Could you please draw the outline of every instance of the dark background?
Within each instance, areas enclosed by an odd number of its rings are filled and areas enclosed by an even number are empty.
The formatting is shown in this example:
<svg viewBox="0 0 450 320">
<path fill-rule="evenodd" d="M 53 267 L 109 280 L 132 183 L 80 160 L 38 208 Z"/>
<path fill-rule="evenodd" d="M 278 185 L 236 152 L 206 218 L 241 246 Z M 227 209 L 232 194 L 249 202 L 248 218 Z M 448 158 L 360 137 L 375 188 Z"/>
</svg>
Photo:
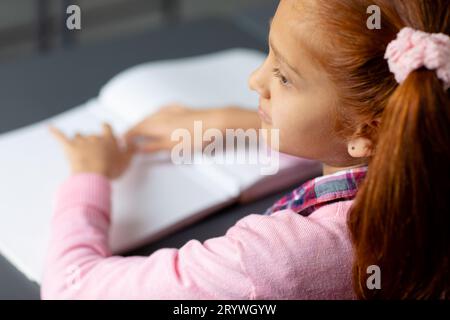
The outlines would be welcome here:
<svg viewBox="0 0 450 320">
<path fill-rule="evenodd" d="M 171 24 L 209 17 L 228 17 L 255 11 L 256 7 L 273 6 L 276 0 L 0 0 L 0 62 L 55 49 L 62 46 L 81 45 L 127 35 Z M 82 32 L 67 32 L 65 26 L 66 16 L 66 9 L 69 4 L 78 4 L 82 10 Z"/>
</svg>

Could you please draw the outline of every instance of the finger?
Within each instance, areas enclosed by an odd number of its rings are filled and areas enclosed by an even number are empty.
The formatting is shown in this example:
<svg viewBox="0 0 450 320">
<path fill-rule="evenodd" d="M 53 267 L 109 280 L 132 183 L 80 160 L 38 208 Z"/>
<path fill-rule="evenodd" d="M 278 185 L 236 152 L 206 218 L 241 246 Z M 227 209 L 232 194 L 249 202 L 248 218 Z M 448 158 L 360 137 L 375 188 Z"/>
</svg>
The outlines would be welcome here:
<svg viewBox="0 0 450 320">
<path fill-rule="evenodd" d="M 49 130 L 54 137 L 60 142 L 65 145 L 66 145 L 70 144 L 70 140 L 62 131 L 57 128 L 53 126 L 49 126 Z"/>
<path fill-rule="evenodd" d="M 125 133 L 125 137 L 128 138 L 134 137 L 135 136 L 144 134 L 147 130 L 147 129 L 151 128 L 151 125 L 147 124 L 147 119 L 144 120 L 138 123 L 132 127 Z"/>
<path fill-rule="evenodd" d="M 114 133 L 112 128 L 110 124 L 106 123 L 103 123 L 102 127 L 103 129 L 103 133 L 104 137 L 110 138 L 114 138 Z"/>
<path fill-rule="evenodd" d="M 124 157 L 126 162 L 129 162 L 134 155 L 138 152 L 138 149 L 133 145 L 127 145 L 126 149 L 124 153 Z"/>
<path fill-rule="evenodd" d="M 134 153 L 138 152 L 138 148 L 136 144 L 132 143 L 128 143 L 127 141 L 123 141 L 124 148 L 126 151 L 126 153 L 136 154 Z"/>
<path fill-rule="evenodd" d="M 170 149 L 171 145 L 170 143 L 171 142 L 159 140 L 161 141 L 156 141 L 149 143 L 148 144 L 139 146 L 138 151 L 142 153 L 152 153 L 156 152 Z"/>
<path fill-rule="evenodd" d="M 89 135 L 91 136 L 87 136 L 86 139 L 91 142 L 96 142 L 100 141 L 101 137 L 96 135 Z"/>
<path fill-rule="evenodd" d="M 117 160 L 115 168 L 112 174 L 112 177 L 115 178 L 119 177 L 126 169 L 129 165 L 131 163 L 132 159 L 135 154 L 135 149 L 131 146 L 126 146 L 126 149 L 122 149 L 120 156 Z"/>
</svg>

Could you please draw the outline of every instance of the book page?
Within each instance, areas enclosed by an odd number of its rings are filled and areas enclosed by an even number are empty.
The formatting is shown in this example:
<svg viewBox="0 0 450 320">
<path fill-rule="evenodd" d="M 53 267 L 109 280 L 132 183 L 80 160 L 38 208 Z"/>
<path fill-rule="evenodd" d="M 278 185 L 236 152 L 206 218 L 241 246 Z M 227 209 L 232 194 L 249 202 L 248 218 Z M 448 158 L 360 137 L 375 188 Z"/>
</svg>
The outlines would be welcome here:
<svg viewBox="0 0 450 320">
<path fill-rule="evenodd" d="M 268 194 L 276 192 L 301 183 L 311 178 L 321 175 L 322 167 L 319 162 L 293 156 L 275 151 L 267 148 L 264 141 L 259 141 L 262 145 L 242 147 L 236 146 L 231 150 L 224 150 L 224 162 L 217 162 L 212 166 L 214 170 L 220 172 L 220 176 L 225 177 L 230 181 L 234 181 L 239 186 L 240 202 L 249 202 L 262 197 Z M 214 164 L 214 155 L 208 160 Z M 226 160 L 227 156 L 234 161 Z"/>
<path fill-rule="evenodd" d="M 248 49 L 232 49 L 206 55 L 180 59 L 145 63 L 129 69 L 117 75 L 102 88 L 99 95 L 99 103 L 109 111 L 116 114 L 130 125 L 142 120 L 146 116 L 155 112 L 164 105 L 175 102 L 181 103 L 191 107 L 200 108 L 222 107 L 228 105 L 235 105 L 256 110 L 258 103 L 258 96 L 248 88 L 248 79 L 251 73 L 261 65 L 265 57 L 263 53 Z"/>
</svg>

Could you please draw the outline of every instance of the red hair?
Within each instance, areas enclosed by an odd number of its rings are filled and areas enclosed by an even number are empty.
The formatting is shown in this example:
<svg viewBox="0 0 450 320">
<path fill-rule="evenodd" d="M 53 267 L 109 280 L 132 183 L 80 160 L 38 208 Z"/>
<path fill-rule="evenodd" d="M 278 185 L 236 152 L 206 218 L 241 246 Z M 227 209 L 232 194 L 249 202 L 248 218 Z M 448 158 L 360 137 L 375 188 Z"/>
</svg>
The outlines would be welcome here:
<svg viewBox="0 0 450 320">
<path fill-rule="evenodd" d="M 337 86 L 340 101 L 336 126 L 337 132 L 344 137 L 365 136 L 373 142 L 374 156 L 369 159 L 369 170 L 367 178 L 356 198 L 350 213 L 348 223 L 354 250 L 353 278 L 355 291 L 359 298 L 406 299 L 424 299 L 449 298 L 450 216 L 450 92 L 443 90 L 443 83 L 437 77 L 436 72 L 422 68 L 410 74 L 402 85 L 397 84 L 384 57 L 386 47 L 404 26 L 431 33 L 441 33 L 450 34 L 450 0 L 318 0 L 311 3 L 311 16 L 321 28 L 323 43 L 315 43 L 325 48 L 317 52 L 323 67 Z M 367 286 L 367 268 L 372 265 L 380 266 L 381 273 L 381 290 L 370 290 Z M 368 18 L 367 9 L 370 5 L 377 5 L 381 10 L 381 29 L 370 30 L 365 24 Z"/>
</svg>

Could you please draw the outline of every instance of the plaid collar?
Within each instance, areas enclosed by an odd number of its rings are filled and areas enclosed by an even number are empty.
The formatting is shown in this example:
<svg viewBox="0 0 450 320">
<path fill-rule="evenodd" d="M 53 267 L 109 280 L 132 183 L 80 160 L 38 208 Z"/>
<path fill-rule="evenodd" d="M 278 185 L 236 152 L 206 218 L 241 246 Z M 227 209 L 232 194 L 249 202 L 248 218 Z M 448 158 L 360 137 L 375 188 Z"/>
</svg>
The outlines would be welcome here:
<svg viewBox="0 0 450 320">
<path fill-rule="evenodd" d="M 278 201 L 263 214 L 268 215 L 281 210 L 290 209 L 306 217 L 322 206 L 334 202 L 345 200 L 349 200 L 354 198 L 367 173 L 368 166 L 339 171 L 333 174 L 319 177 L 308 181 L 285 196 Z"/>
</svg>

